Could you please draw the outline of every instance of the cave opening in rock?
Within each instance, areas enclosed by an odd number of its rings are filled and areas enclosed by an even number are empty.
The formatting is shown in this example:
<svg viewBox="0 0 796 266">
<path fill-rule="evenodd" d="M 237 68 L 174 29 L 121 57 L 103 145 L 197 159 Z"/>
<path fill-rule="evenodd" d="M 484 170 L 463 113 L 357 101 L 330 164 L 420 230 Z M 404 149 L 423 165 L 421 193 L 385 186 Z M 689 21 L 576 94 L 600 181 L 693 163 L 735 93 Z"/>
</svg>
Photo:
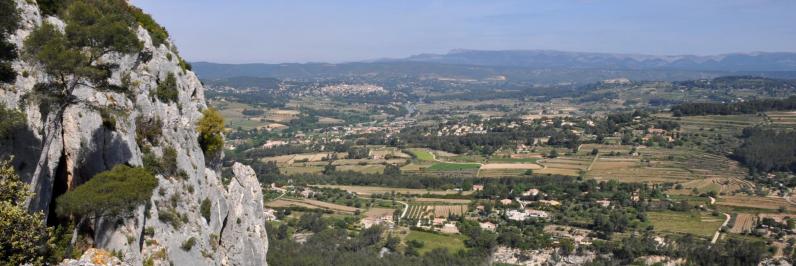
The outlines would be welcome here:
<svg viewBox="0 0 796 266">
<path fill-rule="evenodd" d="M 55 172 L 55 177 L 54 177 L 52 193 L 50 200 L 49 208 L 47 218 L 47 226 L 53 226 L 62 225 L 70 221 L 67 219 L 63 219 L 56 214 L 57 203 L 56 199 L 60 196 L 66 193 L 68 189 L 67 178 L 66 159 L 64 154 L 59 158 L 59 162 Z"/>
</svg>

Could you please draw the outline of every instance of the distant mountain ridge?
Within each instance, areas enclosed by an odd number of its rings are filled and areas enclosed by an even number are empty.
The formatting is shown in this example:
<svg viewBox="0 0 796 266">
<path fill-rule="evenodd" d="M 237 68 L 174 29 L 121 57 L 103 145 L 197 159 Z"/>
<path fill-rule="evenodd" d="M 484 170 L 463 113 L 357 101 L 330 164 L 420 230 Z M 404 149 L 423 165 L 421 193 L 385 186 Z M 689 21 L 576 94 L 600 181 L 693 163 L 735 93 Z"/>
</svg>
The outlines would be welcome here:
<svg viewBox="0 0 796 266">
<path fill-rule="evenodd" d="M 381 61 L 422 62 L 487 66 L 501 66 L 543 68 L 587 68 L 610 69 L 647 70 L 682 70 L 705 71 L 796 71 L 796 53 L 786 52 L 768 52 L 734 53 L 707 56 L 687 55 L 656 55 L 634 54 L 608 53 L 573 52 L 551 50 L 471 50 L 457 49 L 444 54 L 420 54 L 401 59 L 389 59 Z"/>
<path fill-rule="evenodd" d="M 460 78 L 482 80 L 495 78 L 543 84 L 566 82 L 587 83 L 606 79 L 623 78 L 634 80 L 680 80 L 705 79 L 730 75 L 747 75 L 773 78 L 796 79 L 796 53 L 772 53 L 766 52 L 740 53 L 706 56 L 687 55 L 669 56 L 575 52 L 548 50 L 514 50 L 496 51 L 474 50 L 454 50 L 444 54 L 423 54 L 397 59 L 383 59 L 359 62 L 338 63 L 230 64 L 202 62 L 192 62 L 193 70 L 204 80 L 214 80 L 242 76 L 284 79 L 315 80 L 364 77 L 371 78 Z"/>
</svg>

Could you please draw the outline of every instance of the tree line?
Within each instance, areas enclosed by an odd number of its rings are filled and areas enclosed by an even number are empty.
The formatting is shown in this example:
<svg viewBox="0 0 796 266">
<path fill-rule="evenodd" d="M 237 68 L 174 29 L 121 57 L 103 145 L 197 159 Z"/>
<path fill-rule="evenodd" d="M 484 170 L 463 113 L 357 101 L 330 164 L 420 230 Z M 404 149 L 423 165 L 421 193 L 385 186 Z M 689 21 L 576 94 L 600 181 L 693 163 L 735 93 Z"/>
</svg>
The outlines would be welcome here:
<svg viewBox="0 0 796 266">
<path fill-rule="evenodd" d="M 751 114 L 762 112 L 773 111 L 796 110 L 796 96 L 792 96 L 784 99 L 765 99 L 731 103 L 685 103 L 673 106 L 670 110 L 674 116 L 720 115 Z"/>
</svg>

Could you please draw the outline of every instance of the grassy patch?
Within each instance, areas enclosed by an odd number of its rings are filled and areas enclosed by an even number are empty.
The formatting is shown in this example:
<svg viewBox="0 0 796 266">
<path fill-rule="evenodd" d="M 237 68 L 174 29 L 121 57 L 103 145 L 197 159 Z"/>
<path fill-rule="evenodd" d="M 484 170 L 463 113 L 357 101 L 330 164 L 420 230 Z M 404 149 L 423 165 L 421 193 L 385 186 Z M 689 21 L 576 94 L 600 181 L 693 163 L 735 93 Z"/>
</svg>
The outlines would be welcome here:
<svg viewBox="0 0 796 266">
<path fill-rule="evenodd" d="M 480 168 L 480 164 L 457 163 L 436 163 L 431 166 L 432 167 L 427 168 L 428 170 L 435 171 L 450 171 L 467 170 L 476 169 Z"/>
<path fill-rule="evenodd" d="M 436 248 L 446 248 L 449 252 L 454 253 L 465 248 L 463 236 L 459 235 L 445 235 L 425 232 L 417 231 L 410 231 L 410 233 L 406 236 L 405 241 L 416 240 L 424 243 L 423 247 L 419 249 L 420 254 L 424 254 Z"/>
</svg>

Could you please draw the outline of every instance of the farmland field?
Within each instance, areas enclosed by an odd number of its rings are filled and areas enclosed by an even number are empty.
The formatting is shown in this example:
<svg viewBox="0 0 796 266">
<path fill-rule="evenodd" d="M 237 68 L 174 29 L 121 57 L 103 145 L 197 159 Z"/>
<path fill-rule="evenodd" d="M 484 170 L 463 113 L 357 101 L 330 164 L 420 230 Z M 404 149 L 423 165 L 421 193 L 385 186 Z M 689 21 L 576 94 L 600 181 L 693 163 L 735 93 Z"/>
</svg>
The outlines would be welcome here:
<svg viewBox="0 0 796 266">
<path fill-rule="evenodd" d="M 355 193 L 362 196 L 369 196 L 373 194 L 377 194 L 388 193 L 392 192 L 404 194 L 421 195 L 428 194 L 441 195 L 458 194 L 458 191 L 450 190 L 433 190 L 419 189 L 397 188 L 382 187 L 370 186 L 358 186 L 336 185 L 315 185 L 318 187 L 335 188 L 344 190 Z M 467 192 L 463 192 L 464 195 L 470 194 L 473 192 L 469 191 Z"/>
<path fill-rule="evenodd" d="M 382 217 L 391 215 L 394 213 L 395 209 L 387 208 L 369 208 L 364 214 L 364 216 L 369 218 L 376 219 Z"/>
<path fill-rule="evenodd" d="M 434 198 L 417 198 L 413 200 L 416 202 L 431 202 L 442 203 L 463 204 L 469 204 L 471 200 L 465 199 L 454 199 Z"/>
<path fill-rule="evenodd" d="M 464 237 L 460 235 L 446 235 L 424 232 L 412 230 L 404 239 L 406 241 L 415 240 L 423 243 L 423 247 L 418 250 L 421 255 L 429 252 L 434 249 L 441 248 L 446 248 L 449 252 L 454 253 L 464 249 L 465 247 L 463 239 Z"/>
<path fill-rule="evenodd" d="M 525 170 L 530 169 L 539 169 L 543 168 L 539 165 L 534 163 L 489 163 L 481 166 L 482 171 L 483 170 L 496 169 L 521 169 Z"/>
<path fill-rule="evenodd" d="M 432 153 L 425 149 L 417 148 L 413 148 L 408 150 L 411 152 L 414 157 L 421 161 L 432 161 L 434 160 L 434 156 Z"/>
<path fill-rule="evenodd" d="M 776 210 L 781 207 L 785 207 L 787 211 L 796 211 L 796 206 L 790 204 L 781 197 L 762 197 L 740 196 L 721 196 L 717 201 L 716 205 L 724 207 L 747 209 L 755 209 Z"/>
<path fill-rule="evenodd" d="M 770 122 L 774 125 L 784 127 L 789 127 L 791 128 L 796 127 L 796 112 L 790 111 L 792 112 L 769 112 L 766 114 Z"/>
<path fill-rule="evenodd" d="M 750 231 L 753 227 L 755 219 L 755 215 L 747 213 L 738 213 L 735 218 L 735 221 L 733 225 L 730 229 L 730 233 L 739 233 L 737 234 L 744 233 Z"/>
<path fill-rule="evenodd" d="M 480 164 L 460 163 L 434 163 L 431 167 L 427 168 L 428 170 L 433 171 L 453 171 L 464 170 L 477 169 L 482 166 Z"/>
<path fill-rule="evenodd" d="M 674 212 L 666 211 L 664 212 L 648 212 L 649 222 L 653 225 L 655 230 L 657 231 L 673 233 L 686 233 L 704 237 L 711 237 L 720 227 L 724 220 L 724 216 L 713 216 L 707 213 L 687 212 Z"/>
<path fill-rule="evenodd" d="M 336 204 L 314 200 L 306 199 L 297 199 L 283 198 L 275 201 L 267 202 L 264 204 L 268 207 L 281 207 L 296 206 L 310 208 L 318 208 L 331 210 L 341 212 L 352 213 L 359 209 L 357 208 Z"/>
<path fill-rule="evenodd" d="M 489 160 L 489 163 L 535 163 L 542 158 L 536 157 L 534 158 L 493 158 Z"/>
</svg>

